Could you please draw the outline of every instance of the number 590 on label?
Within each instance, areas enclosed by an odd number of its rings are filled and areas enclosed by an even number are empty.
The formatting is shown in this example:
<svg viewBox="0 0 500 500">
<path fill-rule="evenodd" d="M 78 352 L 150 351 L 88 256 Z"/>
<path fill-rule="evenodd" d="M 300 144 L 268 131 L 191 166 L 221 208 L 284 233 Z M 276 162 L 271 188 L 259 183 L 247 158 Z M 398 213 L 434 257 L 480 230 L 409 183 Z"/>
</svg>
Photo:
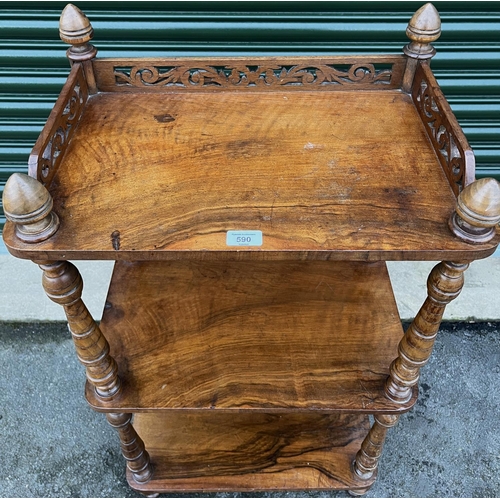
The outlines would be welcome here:
<svg viewBox="0 0 500 500">
<path fill-rule="evenodd" d="M 226 238 L 226 246 L 261 246 L 263 241 L 262 232 L 257 230 L 253 231 L 227 231 Z"/>
</svg>

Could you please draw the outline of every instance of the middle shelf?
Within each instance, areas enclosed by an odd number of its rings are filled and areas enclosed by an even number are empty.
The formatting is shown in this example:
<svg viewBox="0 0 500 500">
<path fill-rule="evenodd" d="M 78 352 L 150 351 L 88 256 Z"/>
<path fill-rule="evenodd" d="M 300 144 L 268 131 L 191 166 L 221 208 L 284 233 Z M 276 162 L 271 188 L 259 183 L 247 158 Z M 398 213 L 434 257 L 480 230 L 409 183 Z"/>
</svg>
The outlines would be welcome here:
<svg viewBox="0 0 500 500">
<path fill-rule="evenodd" d="M 384 384 L 403 332 L 385 263 L 309 261 L 304 262 L 206 261 L 120 262 L 116 264 L 101 325 L 118 365 L 123 387 L 121 394 L 111 401 L 103 402 L 97 398 L 91 386 L 87 384 L 86 396 L 92 407 L 99 411 L 136 412 L 158 410 L 222 410 L 279 412 L 312 410 L 375 413 L 401 412 L 410 409 L 416 401 L 416 389 L 411 401 L 403 405 L 391 402 L 384 396 Z"/>
</svg>

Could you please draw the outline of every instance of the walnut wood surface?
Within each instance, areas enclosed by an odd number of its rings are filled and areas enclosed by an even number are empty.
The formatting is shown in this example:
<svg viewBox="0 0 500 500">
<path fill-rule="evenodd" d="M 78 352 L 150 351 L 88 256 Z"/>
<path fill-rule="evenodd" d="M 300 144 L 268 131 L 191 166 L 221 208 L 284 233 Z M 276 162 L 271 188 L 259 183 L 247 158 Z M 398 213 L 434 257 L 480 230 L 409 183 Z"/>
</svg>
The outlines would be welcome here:
<svg viewBox="0 0 500 500">
<path fill-rule="evenodd" d="M 391 361 L 397 357 L 397 346 L 403 334 L 389 280 L 385 263 L 287 262 L 204 263 L 192 262 L 131 263 L 123 262 L 116 265 L 101 325 L 101 329 L 110 343 L 112 356 L 116 359 L 123 386 L 122 394 L 108 402 L 97 401 L 92 391 L 87 391 L 87 400 L 99 411 L 140 411 L 156 409 L 196 409 L 288 411 L 314 409 L 389 413 L 405 411 L 411 407 L 416 396 L 409 403 L 398 405 L 384 396 L 384 387 Z"/>
<path fill-rule="evenodd" d="M 16 240 L 6 225 L 5 241 L 16 256 L 35 258 L 45 257 L 71 259 L 240 259 L 351 259 L 355 260 L 402 259 L 474 259 L 491 255 L 499 238 L 488 244 L 472 246 L 454 237 L 446 224 L 457 203 L 411 98 L 397 91 L 373 92 L 304 92 L 138 93 L 116 93 L 91 96 L 49 189 L 54 199 L 54 209 L 61 219 L 60 231 L 48 241 L 32 247 Z M 263 230 L 263 246 L 242 249 L 226 247 L 226 230 Z"/>
<path fill-rule="evenodd" d="M 166 492 L 173 491 L 240 491 L 316 489 L 362 489 L 370 485 L 375 477 L 365 482 L 351 471 L 351 465 L 356 453 L 369 428 L 368 416 L 359 415 L 287 414 L 260 414 L 200 412 L 196 414 L 184 413 L 137 414 L 133 423 L 149 451 L 155 472 L 151 481 L 145 485 L 138 484 L 128 473 L 128 480 L 132 487 L 140 491 Z"/>
</svg>

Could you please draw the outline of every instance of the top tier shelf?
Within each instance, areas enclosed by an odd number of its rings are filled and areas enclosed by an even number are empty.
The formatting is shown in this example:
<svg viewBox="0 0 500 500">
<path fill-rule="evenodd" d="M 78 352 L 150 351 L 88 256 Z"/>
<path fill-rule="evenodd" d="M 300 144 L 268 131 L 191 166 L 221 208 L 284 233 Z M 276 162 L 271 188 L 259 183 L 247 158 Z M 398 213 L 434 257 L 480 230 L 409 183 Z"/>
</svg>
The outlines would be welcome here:
<svg viewBox="0 0 500 500">
<path fill-rule="evenodd" d="M 57 232 L 45 242 L 35 244 L 18 241 L 11 224 L 6 225 L 4 238 L 12 253 L 25 258 L 152 260 L 215 258 L 238 259 L 429 260 L 482 258 L 492 254 L 499 239 L 475 246 L 461 241 L 450 232 L 447 222 L 454 209 L 459 190 L 474 179 L 474 157 L 427 64 L 419 62 L 411 93 L 400 90 L 406 59 L 402 56 L 368 58 L 221 60 L 121 60 L 97 59 L 92 62 L 96 85 L 92 92 L 82 64 L 76 63 L 30 159 L 30 175 L 38 178 L 51 193 L 61 224 Z M 263 235 L 262 245 L 249 247 L 226 246 L 226 232 L 259 229 Z"/>
</svg>

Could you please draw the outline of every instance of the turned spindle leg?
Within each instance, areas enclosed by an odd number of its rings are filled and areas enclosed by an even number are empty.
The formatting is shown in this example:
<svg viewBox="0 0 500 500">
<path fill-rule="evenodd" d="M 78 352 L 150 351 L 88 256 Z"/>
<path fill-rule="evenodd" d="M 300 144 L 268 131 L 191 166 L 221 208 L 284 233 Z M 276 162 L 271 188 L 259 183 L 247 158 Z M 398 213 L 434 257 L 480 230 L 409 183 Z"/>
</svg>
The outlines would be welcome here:
<svg viewBox="0 0 500 500">
<path fill-rule="evenodd" d="M 85 367 L 87 378 L 95 389 L 96 393 L 101 399 L 108 400 L 114 397 L 119 393 L 121 386 L 116 363 L 109 353 L 109 345 L 81 299 L 83 282 L 80 274 L 74 265 L 68 262 L 58 261 L 38 263 L 44 272 L 43 279 L 43 286 L 48 296 L 55 302 L 63 305 L 74 342 L 78 358 Z M 144 448 L 144 444 L 137 434 L 131 423 L 132 414 L 111 413 L 107 415 L 108 422 L 117 430 L 120 438 L 122 453 L 135 480 L 142 483 L 146 482 L 152 477 L 152 470 L 149 460 L 149 456 Z"/>
<path fill-rule="evenodd" d="M 374 415 L 375 421 L 363 442 L 360 449 L 357 454 L 353 465 L 353 469 L 357 476 L 366 480 L 371 478 L 376 472 L 388 429 L 396 425 L 399 419 L 399 415 Z M 367 492 L 369 488 L 359 490 L 352 490 L 348 492 L 355 496 L 360 496 Z"/>
<path fill-rule="evenodd" d="M 121 385 L 115 360 L 109 355 L 109 345 L 102 333 L 81 299 L 81 295 L 83 287 L 83 282 L 80 274 L 73 264 L 63 261 L 37 263 L 43 271 L 43 287 L 49 298 L 64 307 L 75 346 L 78 358 L 85 367 L 87 378 L 94 388 L 99 398 L 106 400 L 112 398 L 120 391 Z"/>
<path fill-rule="evenodd" d="M 153 472 L 150 460 L 149 455 L 145 449 L 144 443 L 136 432 L 131 423 L 132 418 L 132 414 L 124 413 L 108 413 L 106 417 L 111 426 L 117 430 L 119 435 L 122 453 L 127 462 L 127 467 L 131 472 L 135 481 L 140 483 L 144 483 L 150 480 Z"/>
<path fill-rule="evenodd" d="M 465 263 L 441 262 L 431 271 L 428 281 L 428 296 L 426 300 L 408 329 L 398 347 L 398 356 L 391 365 L 389 378 L 386 383 L 386 396 L 394 401 L 404 403 L 411 399 L 413 387 L 417 384 L 421 368 L 425 365 L 430 356 L 446 305 L 458 296 L 462 288 L 464 280 L 463 275 L 469 264 Z"/>
<path fill-rule="evenodd" d="M 388 398 L 396 402 L 403 403 L 411 399 L 413 387 L 418 383 L 421 368 L 426 364 L 431 354 L 446 305 L 456 298 L 461 292 L 464 281 L 464 273 L 469 266 L 468 262 L 441 262 L 432 269 L 427 282 L 428 297 L 408 329 L 398 347 L 398 356 L 391 365 L 390 374 L 386 382 L 385 392 Z M 470 243 L 485 243 L 494 237 L 497 224 L 500 222 L 500 184 L 493 179 L 481 179 L 469 185 L 458 196 L 456 211 L 452 215 L 448 224 L 455 235 Z M 397 423 L 399 415 L 377 415 L 375 422 L 364 441 L 356 457 L 353 468 L 356 474 L 363 479 L 368 479 L 375 473 L 387 431 Z M 364 494 L 367 490 L 356 490 L 349 493 L 356 495 Z"/>
<path fill-rule="evenodd" d="M 429 277 L 428 286 L 429 296 L 406 333 L 399 350 L 399 357 L 394 361 L 386 387 L 386 395 L 396 401 L 403 401 L 410 396 L 411 387 L 417 383 L 420 368 L 428 359 L 446 304 L 459 295 L 463 284 L 463 272 L 468 268 L 468 263 L 443 262 L 434 268 Z M 455 236 L 471 244 L 487 243 L 495 237 L 500 219 L 500 183 L 492 178 L 483 178 L 466 185 L 458 196 L 456 208 L 449 220 L 449 227 Z"/>
<path fill-rule="evenodd" d="M 463 274 L 469 263 L 440 262 L 431 272 L 428 279 L 428 296 L 414 320 L 406 332 L 398 348 L 399 355 L 391 364 L 389 377 L 386 383 L 386 394 L 391 400 L 402 403 L 406 402 L 411 399 L 413 387 L 417 384 L 421 368 L 429 359 L 446 305 L 458 296 L 463 286 Z M 376 415 L 374 423 L 357 454 L 353 467 L 355 473 L 362 479 L 369 479 L 375 474 L 388 429 L 397 424 L 400 415 Z M 366 493 L 367 489 L 349 491 L 353 495 L 361 495 Z"/>
</svg>

